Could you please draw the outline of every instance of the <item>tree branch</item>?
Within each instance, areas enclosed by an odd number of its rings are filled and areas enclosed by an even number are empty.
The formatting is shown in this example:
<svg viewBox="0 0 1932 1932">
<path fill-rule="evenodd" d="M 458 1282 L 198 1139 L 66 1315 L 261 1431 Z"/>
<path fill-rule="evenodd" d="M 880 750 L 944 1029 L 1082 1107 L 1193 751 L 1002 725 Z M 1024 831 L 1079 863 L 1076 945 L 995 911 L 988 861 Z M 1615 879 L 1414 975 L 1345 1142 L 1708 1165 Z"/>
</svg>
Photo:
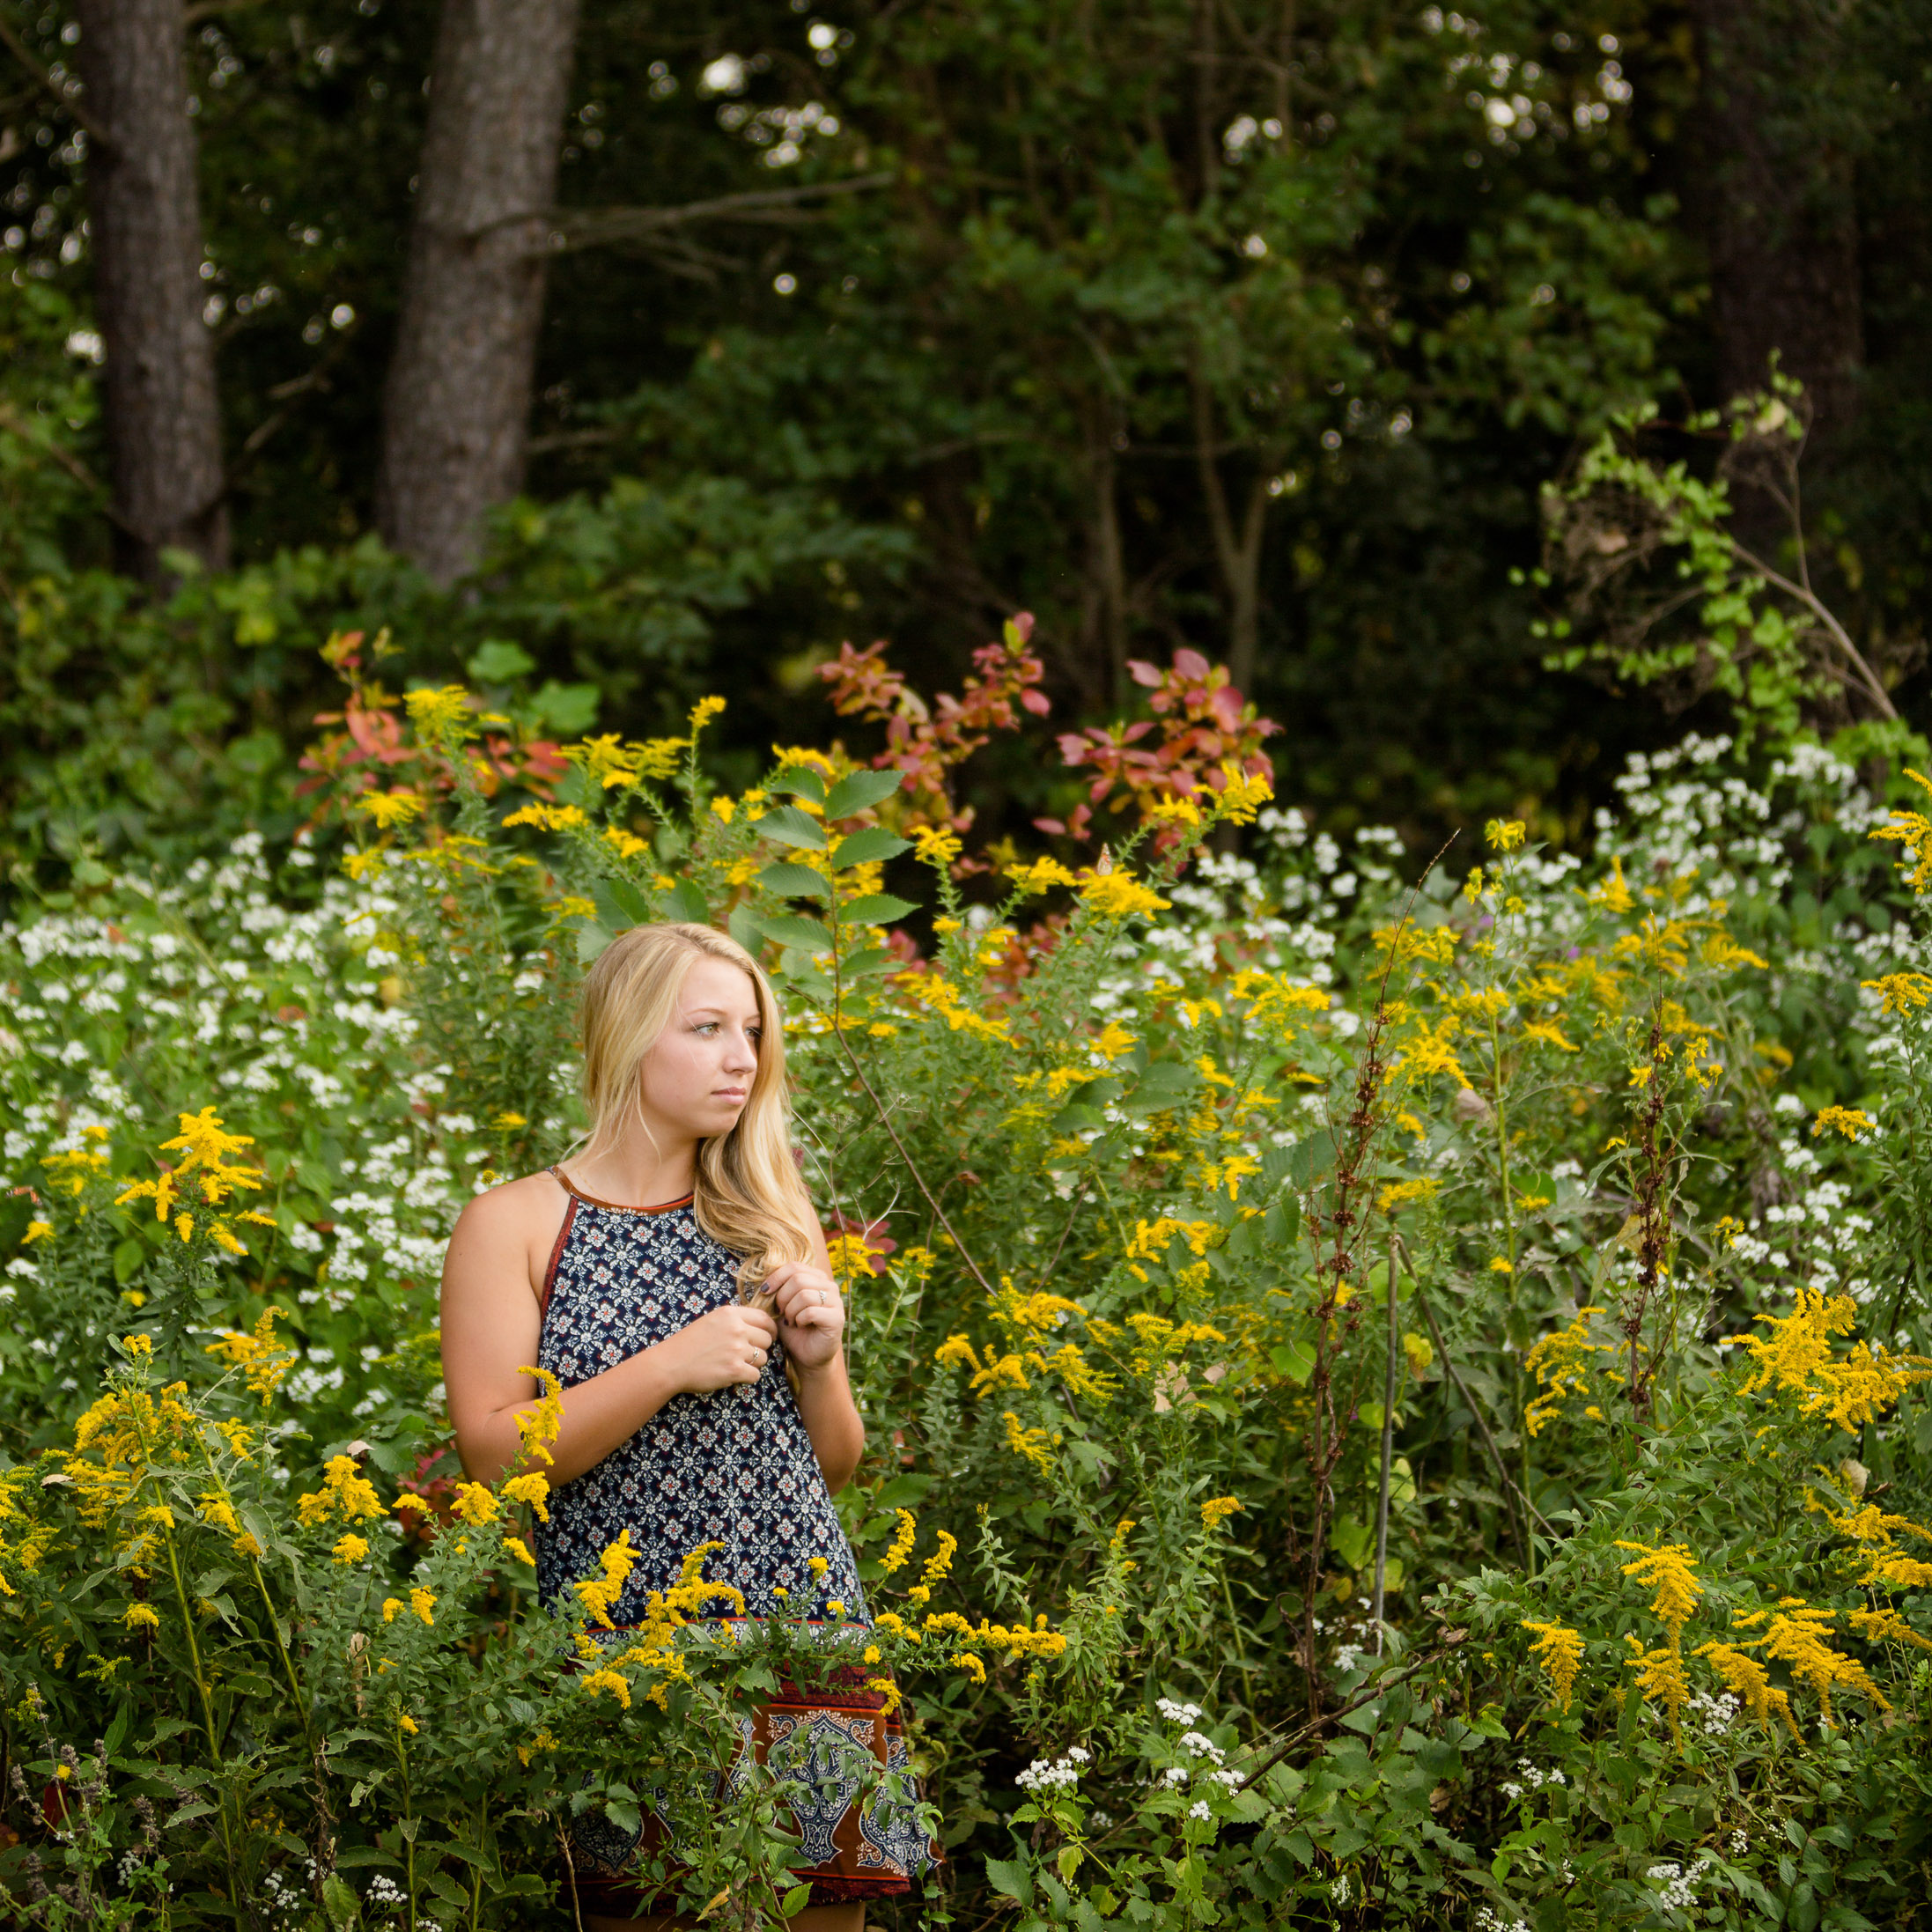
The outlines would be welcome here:
<svg viewBox="0 0 1932 1932">
<path fill-rule="evenodd" d="M 835 181 L 778 189 L 746 191 L 682 205 L 547 210 L 505 218 L 492 227 L 525 220 L 545 223 L 549 235 L 561 235 L 562 242 L 548 241 L 539 252 L 568 252 L 654 235 L 691 223 L 713 220 L 786 226 L 808 218 L 801 212 L 809 203 L 882 188 L 897 178 L 892 173 L 881 171 Z"/>
<path fill-rule="evenodd" d="M 1887 720 L 1898 722 L 1899 713 L 1869 664 L 1828 607 L 1805 585 L 1784 576 L 1752 554 L 1733 537 L 1726 537 L 1736 557 L 1776 587 L 1796 599 L 1813 613 L 1853 666 L 1865 689 Z"/>
<path fill-rule="evenodd" d="M 0 41 L 47 94 L 50 96 L 93 141 L 104 148 L 114 145 L 106 126 L 75 98 L 77 84 L 64 84 L 57 80 L 45 65 L 34 55 L 11 24 L 0 16 Z"/>
<path fill-rule="evenodd" d="M 866 1078 L 842 1027 L 835 1024 L 833 1030 L 860 1085 L 878 1115 L 881 1123 L 918 1188 L 973 1278 L 991 1300 L 995 1292 L 959 1238 L 937 1197 L 927 1185 L 890 1120 L 889 1112 Z"/>
</svg>

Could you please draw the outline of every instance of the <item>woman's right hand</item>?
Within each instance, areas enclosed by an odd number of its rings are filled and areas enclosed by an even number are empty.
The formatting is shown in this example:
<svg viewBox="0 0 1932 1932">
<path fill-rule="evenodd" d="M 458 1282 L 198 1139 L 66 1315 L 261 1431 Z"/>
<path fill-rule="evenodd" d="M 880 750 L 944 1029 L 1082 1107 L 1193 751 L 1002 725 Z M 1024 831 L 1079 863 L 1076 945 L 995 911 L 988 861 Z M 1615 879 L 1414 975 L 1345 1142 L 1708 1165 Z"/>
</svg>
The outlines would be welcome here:
<svg viewBox="0 0 1932 1932">
<path fill-rule="evenodd" d="M 672 1355 L 678 1383 L 684 1393 L 709 1393 L 730 1386 L 757 1382 L 777 1341 L 777 1324 L 765 1310 L 730 1302 L 711 1310 L 658 1346 Z"/>
</svg>

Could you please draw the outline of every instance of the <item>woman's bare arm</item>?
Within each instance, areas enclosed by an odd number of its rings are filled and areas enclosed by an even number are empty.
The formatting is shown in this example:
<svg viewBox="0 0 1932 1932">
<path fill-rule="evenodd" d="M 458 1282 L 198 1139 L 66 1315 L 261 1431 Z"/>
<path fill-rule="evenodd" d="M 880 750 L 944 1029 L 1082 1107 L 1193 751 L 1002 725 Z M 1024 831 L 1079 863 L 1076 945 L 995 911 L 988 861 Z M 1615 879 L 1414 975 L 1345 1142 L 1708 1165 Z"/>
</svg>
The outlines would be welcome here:
<svg viewBox="0 0 1932 1932">
<path fill-rule="evenodd" d="M 545 1176 L 534 1176 L 475 1198 L 464 1210 L 448 1247 L 442 1287 L 442 1353 L 448 1402 L 462 1466 L 472 1479 L 494 1483 L 518 1460 L 521 1447 L 516 1418 L 535 1412 L 541 1390 L 524 1369 L 535 1361 L 542 1324 L 538 1296 L 564 1207 L 561 1191 Z M 756 1380 L 777 1332 L 771 1316 L 734 1303 L 712 1311 L 676 1334 L 564 1392 L 562 1431 L 549 1449 L 551 1464 L 533 1464 L 558 1486 L 593 1468 L 680 1392 L 703 1392 Z"/>
<path fill-rule="evenodd" d="M 786 1347 L 796 1401 L 829 1489 L 836 1494 L 851 1480 L 862 1457 L 865 1445 L 864 1427 L 850 1385 L 843 1346 L 844 1302 L 830 1270 L 829 1252 L 822 1234 L 815 1234 L 814 1260 L 784 1265 L 768 1278 L 779 1318 L 778 1332 Z"/>
</svg>

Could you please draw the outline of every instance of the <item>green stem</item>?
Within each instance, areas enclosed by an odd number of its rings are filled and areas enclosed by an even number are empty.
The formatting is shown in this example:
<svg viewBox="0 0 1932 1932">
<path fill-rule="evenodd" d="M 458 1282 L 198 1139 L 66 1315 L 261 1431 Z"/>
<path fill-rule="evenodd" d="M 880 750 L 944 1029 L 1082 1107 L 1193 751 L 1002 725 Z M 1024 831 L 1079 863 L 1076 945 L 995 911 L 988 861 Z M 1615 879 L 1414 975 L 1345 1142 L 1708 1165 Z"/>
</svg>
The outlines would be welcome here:
<svg viewBox="0 0 1932 1932">
<path fill-rule="evenodd" d="M 181 1569 L 178 1552 L 172 1533 L 163 1530 L 163 1540 L 188 1643 L 212 1767 L 219 1775 L 221 1750 L 192 1612 Z M 227 1810 L 227 1791 L 218 1788 L 218 1812 L 225 1864 L 240 1905 L 240 1889 Z"/>
</svg>

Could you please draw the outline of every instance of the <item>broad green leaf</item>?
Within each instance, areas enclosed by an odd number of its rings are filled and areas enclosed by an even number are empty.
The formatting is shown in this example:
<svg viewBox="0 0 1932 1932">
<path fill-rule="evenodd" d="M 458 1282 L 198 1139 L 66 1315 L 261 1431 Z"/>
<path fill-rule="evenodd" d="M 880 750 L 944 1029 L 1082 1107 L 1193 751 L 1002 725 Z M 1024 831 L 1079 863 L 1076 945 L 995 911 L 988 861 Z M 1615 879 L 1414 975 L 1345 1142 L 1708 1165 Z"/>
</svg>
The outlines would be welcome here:
<svg viewBox="0 0 1932 1932">
<path fill-rule="evenodd" d="M 141 1242 L 131 1237 L 117 1243 L 113 1254 L 113 1271 L 116 1285 L 123 1285 L 142 1267 L 147 1253 Z"/>
<path fill-rule="evenodd" d="M 903 784 L 903 774 L 896 771 L 864 771 L 852 772 L 837 783 L 822 800 L 827 820 L 838 821 L 873 807 L 896 793 Z"/>
<path fill-rule="evenodd" d="M 1187 1099 L 1199 1085 L 1199 1076 L 1191 1068 L 1163 1061 L 1147 1066 L 1132 1093 L 1118 1103 L 1122 1111 L 1133 1116 L 1172 1110 Z"/>
<path fill-rule="evenodd" d="M 781 771 L 767 787 L 772 792 L 806 797 L 815 803 L 823 805 L 827 795 L 823 779 L 818 772 L 807 766 L 791 766 Z"/>
<path fill-rule="evenodd" d="M 832 862 L 836 869 L 842 870 L 859 864 L 878 862 L 890 859 L 910 848 L 910 842 L 881 827 L 863 828 L 842 840 L 834 853 Z"/>
<path fill-rule="evenodd" d="M 879 894 L 863 896 L 837 908 L 837 915 L 841 923 L 870 925 L 885 925 L 902 919 L 918 909 L 915 904 L 890 895 Z"/>
<path fill-rule="evenodd" d="M 796 807 L 786 806 L 766 813 L 756 823 L 759 835 L 800 849 L 824 850 L 828 843 L 825 832 L 815 820 Z"/>
<path fill-rule="evenodd" d="M 649 898 L 631 882 L 618 877 L 596 880 L 591 890 L 600 920 L 613 934 L 635 925 L 651 923 L 655 916 Z"/>
<path fill-rule="evenodd" d="M 578 926 L 576 942 L 579 963 L 587 965 L 594 962 L 612 941 L 616 936 L 609 929 L 593 920 L 582 920 Z"/>
<path fill-rule="evenodd" d="M 984 1862 L 987 1877 L 995 1891 L 1024 1905 L 1031 1905 L 1033 1895 L 1031 1875 L 1026 1864 L 1018 1861 L 1007 1862 L 987 1857 Z"/>
<path fill-rule="evenodd" d="M 830 882 L 822 875 L 805 866 L 792 862 L 776 862 L 764 867 L 759 874 L 760 882 L 773 893 L 781 896 L 804 896 L 823 901 L 830 891 Z"/>
<path fill-rule="evenodd" d="M 709 925 L 711 918 L 710 908 L 700 888 L 690 878 L 681 881 L 666 894 L 663 910 L 674 918 L 692 924 Z"/>
<path fill-rule="evenodd" d="M 751 922 L 763 937 L 783 946 L 815 952 L 830 950 L 833 943 L 830 931 L 820 922 L 801 916 L 788 915 L 757 918 Z"/>
<path fill-rule="evenodd" d="M 807 1884 L 794 1886 L 787 1890 L 781 1901 L 781 1915 L 789 1921 L 802 1911 L 809 1901 L 811 1885 Z"/>
</svg>

